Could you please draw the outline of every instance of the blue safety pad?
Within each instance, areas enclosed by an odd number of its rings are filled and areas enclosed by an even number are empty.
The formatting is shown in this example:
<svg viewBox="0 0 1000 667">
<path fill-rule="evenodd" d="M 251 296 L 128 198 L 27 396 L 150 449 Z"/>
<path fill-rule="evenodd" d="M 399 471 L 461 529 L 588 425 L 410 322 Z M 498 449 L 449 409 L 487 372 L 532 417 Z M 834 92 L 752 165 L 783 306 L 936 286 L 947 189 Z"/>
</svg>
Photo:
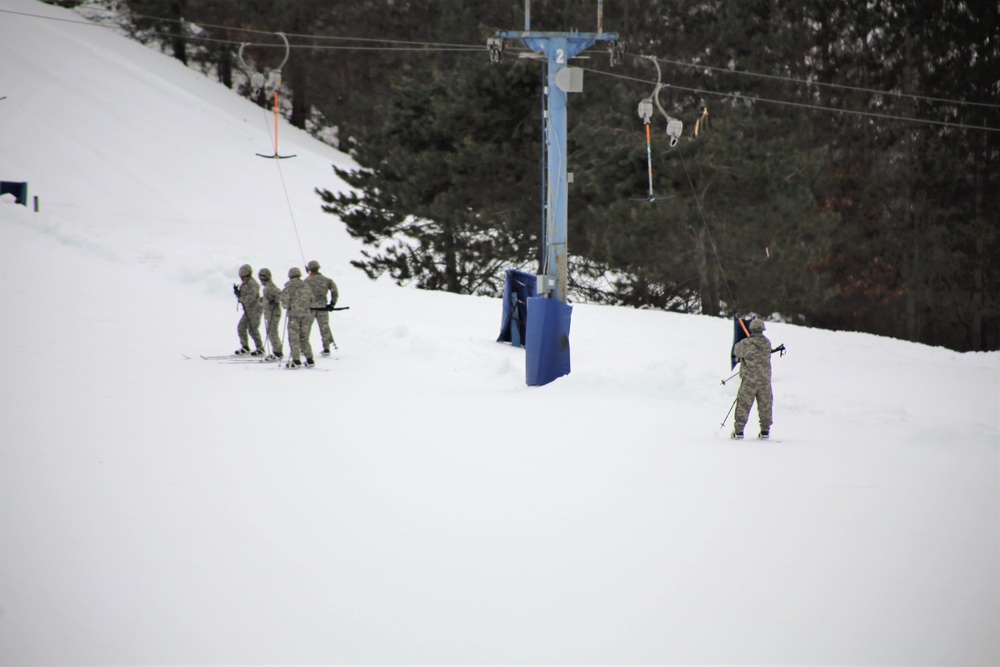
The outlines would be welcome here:
<svg viewBox="0 0 1000 667">
<path fill-rule="evenodd" d="M 528 298 L 528 314 L 526 348 L 526 381 L 529 386 L 545 385 L 562 376 L 570 373 L 570 352 L 569 337 L 572 307 L 558 300 L 541 297 Z"/>
<path fill-rule="evenodd" d="M 497 342 L 509 342 L 516 346 L 524 346 L 526 338 L 527 316 L 527 299 L 537 296 L 537 275 L 519 270 L 510 269 L 506 271 L 503 299 L 503 309 L 501 329 Z"/>
</svg>

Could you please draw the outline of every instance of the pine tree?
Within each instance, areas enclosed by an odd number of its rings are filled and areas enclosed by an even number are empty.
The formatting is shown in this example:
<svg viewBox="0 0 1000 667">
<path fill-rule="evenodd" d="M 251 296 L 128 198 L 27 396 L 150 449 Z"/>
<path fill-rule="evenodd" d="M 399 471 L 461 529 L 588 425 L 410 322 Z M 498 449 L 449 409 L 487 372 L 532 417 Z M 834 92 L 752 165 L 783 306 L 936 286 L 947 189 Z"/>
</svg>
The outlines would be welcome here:
<svg viewBox="0 0 1000 667">
<path fill-rule="evenodd" d="M 995 45 L 1000 39 L 1000 10 L 973 11 L 963 3 L 938 5 L 886 2 L 848 17 L 831 12 L 825 28 L 838 36 L 839 51 L 821 59 L 833 73 L 820 72 L 820 79 L 889 91 L 887 95 L 851 92 L 828 97 L 823 103 L 837 106 L 842 95 L 854 106 L 884 117 L 828 116 L 830 126 L 835 129 L 830 170 L 834 180 L 829 201 L 843 219 L 825 268 L 832 276 L 839 291 L 818 323 L 824 326 L 858 329 L 962 349 L 986 349 L 1000 345 L 1000 304 L 989 295 L 1000 293 L 997 272 L 990 269 L 1000 263 L 996 218 L 1000 154 L 996 131 L 951 128 L 893 119 L 888 116 L 941 120 L 973 126 L 1000 127 L 1000 114 L 996 108 L 998 57 Z M 970 105 L 947 100 L 969 100 Z"/>
<path fill-rule="evenodd" d="M 325 211 L 340 216 L 350 233 L 372 247 L 363 251 L 364 260 L 351 262 L 373 278 L 387 271 L 399 284 L 412 282 L 422 288 L 472 294 L 497 294 L 502 285 L 504 267 L 521 266 L 531 258 L 537 246 L 540 136 L 537 108 L 540 81 L 533 62 L 502 68 L 491 67 L 487 62 L 468 58 L 458 62 L 452 72 L 433 72 L 428 79 L 404 77 L 395 82 L 380 128 L 366 134 L 355 152 L 360 171 L 335 170 L 340 178 L 357 190 L 345 194 L 320 191 Z"/>
</svg>

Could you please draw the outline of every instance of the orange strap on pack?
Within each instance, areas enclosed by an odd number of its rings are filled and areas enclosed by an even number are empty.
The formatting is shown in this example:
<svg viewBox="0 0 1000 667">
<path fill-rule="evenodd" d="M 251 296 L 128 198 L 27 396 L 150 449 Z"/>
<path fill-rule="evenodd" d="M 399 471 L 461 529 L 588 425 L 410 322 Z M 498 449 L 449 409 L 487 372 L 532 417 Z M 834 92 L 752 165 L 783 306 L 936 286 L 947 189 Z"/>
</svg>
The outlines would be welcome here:
<svg viewBox="0 0 1000 667">
<path fill-rule="evenodd" d="M 738 316 L 737 318 L 743 330 L 747 337 L 750 337 L 751 335 L 746 326 L 742 318 Z"/>
</svg>

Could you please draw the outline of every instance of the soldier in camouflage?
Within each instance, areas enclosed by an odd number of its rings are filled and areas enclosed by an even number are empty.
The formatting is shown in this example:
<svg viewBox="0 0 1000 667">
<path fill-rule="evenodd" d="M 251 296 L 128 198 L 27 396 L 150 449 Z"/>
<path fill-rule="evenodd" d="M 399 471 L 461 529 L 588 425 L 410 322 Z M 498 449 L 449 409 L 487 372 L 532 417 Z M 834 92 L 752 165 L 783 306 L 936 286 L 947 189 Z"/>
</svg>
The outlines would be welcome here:
<svg viewBox="0 0 1000 667">
<path fill-rule="evenodd" d="M 287 311 L 287 321 L 290 355 L 287 368 L 297 368 L 303 364 L 299 359 L 300 354 L 305 356 L 305 366 L 314 366 L 312 349 L 309 341 L 313 316 L 310 307 L 312 300 L 312 293 L 310 289 L 301 279 L 301 270 L 297 267 L 292 267 L 288 273 L 289 279 L 281 292 L 280 303 Z"/>
<path fill-rule="evenodd" d="M 271 346 L 272 352 L 264 358 L 270 361 L 283 358 L 282 343 L 280 336 L 281 305 L 280 300 L 282 290 L 274 284 L 270 270 L 266 268 L 261 268 L 258 275 L 263 289 L 263 311 L 266 334 Z"/>
<path fill-rule="evenodd" d="M 751 408 L 756 400 L 760 427 L 760 438 L 768 438 L 772 419 L 773 397 L 771 383 L 771 341 L 762 334 L 766 326 L 760 318 L 752 320 L 749 324 L 750 337 L 741 340 L 734 348 L 734 354 L 741 364 L 740 371 L 741 384 L 737 396 L 733 438 L 742 439 L 744 430 Z"/>
<path fill-rule="evenodd" d="M 304 281 L 311 289 L 313 297 L 311 308 L 320 331 L 323 348 L 322 355 L 329 355 L 333 338 L 329 323 L 329 313 L 336 304 L 339 294 L 336 283 L 331 279 L 321 274 L 319 262 L 312 260 L 307 263 L 308 276 Z M 327 304 L 327 296 L 328 292 L 331 297 Z"/>
<path fill-rule="evenodd" d="M 259 331 L 262 309 L 260 298 L 260 286 L 252 275 L 252 266 L 245 264 L 239 268 L 240 285 L 234 285 L 234 292 L 243 308 L 243 313 L 238 323 L 237 332 L 241 347 L 234 354 L 257 356 L 263 354 L 263 342 Z M 253 339 L 256 349 L 251 353 L 248 343 L 248 334 Z"/>
</svg>

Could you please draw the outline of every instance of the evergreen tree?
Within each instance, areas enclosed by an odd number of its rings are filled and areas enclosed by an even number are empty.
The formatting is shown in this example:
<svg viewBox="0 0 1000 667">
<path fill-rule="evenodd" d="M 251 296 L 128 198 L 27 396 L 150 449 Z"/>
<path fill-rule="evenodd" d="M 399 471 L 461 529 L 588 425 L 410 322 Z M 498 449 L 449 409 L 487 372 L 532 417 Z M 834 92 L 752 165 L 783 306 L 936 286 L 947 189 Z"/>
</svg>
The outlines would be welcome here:
<svg viewBox="0 0 1000 667">
<path fill-rule="evenodd" d="M 646 89 L 623 83 L 588 82 L 587 105 L 579 105 L 584 119 L 573 126 L 571 160 L 577 184 L 571 192 L 571 250 L 606 265 L 614 272 L 613 288 L 621 303 L 717 314 L 742 309 L 806 316 L 818 312 L 829 294 L 822 276 L 812 269 L 825 250 L 836 218 L 823 212 L 825 149 L 809 124 L 788 122 L 791 110 L 760 106 L 742 95 L 777 95 L 774 82 L 678 67 L 673 63 L 723 56 L 738 69 L 760 67 L 760 61 L 785 56 L 785 72 L 790 76 L 802 60 L 801 16 L 765 2 L 703 5 L 688 11 L 678 3 L 658 3 L 651 32 L 638 35 L 645 50 L 670 54 L 670 59 L 660 59 L 665 87 L 660 96 L 663 108 L 685 122 L 685 136 L 672 149 L 664 132 L 667 120 L 657 112 L 651 126 L 655 206 L 641 201 L 648 191 L 644 128 L 636 110 L 639 101 L 651 95 L 656 78 L 654 65 L 640 56 L 626 60 L 626 79 L 651 81 Z M 699 95 L 697 88 L 741 95 L 737 99 Z"/>
<path fill-rule="evenodd" d="M 809 269 L 823 256 L 836 219 L 823 211 L 814 193 L 823 174 L 823 152 L 804 152 L 795 147 L 794 138 L 777 133 L 777 123 L 766 118 L 720 113 L 710 129 L 701 131 L 699 138 L 685 137 L 671 150 L 661 123 L 653 144 L 655 205 L 642 199 L 647 195 L 645 145 L 642 123 L 636 119 L 632 132 L 614 132 L 619 157 L 604 161 L 591 157 L 584 177 L 576 179 L 585 208 L 576 209 L 577 226 L 586 237 L 586 254 L 619 274 L 616 285 L 622 303 L 663 307 L 713 314 L 741 309 L 805 316 L 819 311 L 827 295 L 823 279 Z M 592 141 L 601 151 L 607 153 L 608 142 Z M 602 128 L 584 130 L 590 138 L 601 132 Z M 585 151 L 581 148 L 572 158 L 578 159 Z"/>
<path fill-rule="evenodd" d="M 126 0 L 131 11 L 133 36 L 146 41 L 146 34 L 152 34 L 152 41 L 169 44 L 173 57 L 188 65 L 187 39 L 183 21 L 188 13 L 187 0 Z"/>
<path fill-rule="evenodd" d="M 884 118 L 843 117 L 832 122 L 837 130 L 830 169 L 835 181 L 830 200 L 843 219 L 825 269 L 832 274 L 839 292 L 819 321 L 824 326 L 858 329 L 962 349 L 979 349 L 1000 346 L 1000 311 L 996 300 L 988 295 L 1000 292 L 996 273 L 987 268 L 1000 262 L 995 213 L 998 203 L 998 144 L 996 131 L 958 129 L 894 120 L 887 116 L 923 118 L 1000 128 L 996 98 L 1000 84 L 996 43 L 1000 42 L 1000 11 L 995 7 L 974 12 L 965 3 L 934 5 L 884 1 L 844 20 L 835 15 L 826 24 L 839 32 L 841 52 L 826 60 L 841 82 L 888 91 L 891 95 L 850 94 L 854 106 L 868 109 Z M 966 100 L 975 104 L 951 103 L 945 100 Z"/>
<path fill-rule="evenodd" d="M 503 268 L 522 265 L 531 258 L 537 243 L 540 132 L 538 115 L 539 79 L 533 63 L 523 63 L 507 68 L 492 67 L 483 59 L 463 59 L 450 73 L 432 72 L 427 79 L 404 77 L 395 82 L 380 128 L 365 135 L 354 155 L 362 169 L 354 172 L 336 169 L 337 175 L 356 190 L 344 194 L 319 191 L 326 211 L 342 218 L 350 234 L 374 248 L 363 252 L 366 260 L 351 262 L 373 278 L 387 271 L 398 283 L 414 282 L 418 287 L 470 294 L 497 294 L 503 282 Z"/>
</svg>

